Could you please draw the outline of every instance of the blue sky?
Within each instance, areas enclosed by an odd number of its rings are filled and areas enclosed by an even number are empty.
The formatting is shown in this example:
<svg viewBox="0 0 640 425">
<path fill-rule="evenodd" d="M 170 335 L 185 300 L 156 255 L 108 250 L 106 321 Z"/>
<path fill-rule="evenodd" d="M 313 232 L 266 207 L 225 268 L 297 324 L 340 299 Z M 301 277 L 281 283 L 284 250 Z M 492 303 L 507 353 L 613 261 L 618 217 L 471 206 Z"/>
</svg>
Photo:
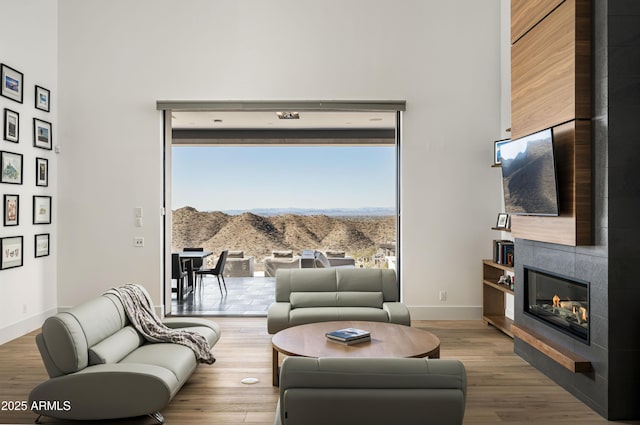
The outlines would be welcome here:
<svg viewBox="0 0 640 425">
<path fill-rule="evenodd" d="M 191 206 L 201 211 L 216 210 L 267 208 L 330 208 L 395 207 L 395 148 L 391 146 L 361 147 L 310 147 L 273 146 L 269 147 L 172 147 L 172 209 Z"/>
</svg>

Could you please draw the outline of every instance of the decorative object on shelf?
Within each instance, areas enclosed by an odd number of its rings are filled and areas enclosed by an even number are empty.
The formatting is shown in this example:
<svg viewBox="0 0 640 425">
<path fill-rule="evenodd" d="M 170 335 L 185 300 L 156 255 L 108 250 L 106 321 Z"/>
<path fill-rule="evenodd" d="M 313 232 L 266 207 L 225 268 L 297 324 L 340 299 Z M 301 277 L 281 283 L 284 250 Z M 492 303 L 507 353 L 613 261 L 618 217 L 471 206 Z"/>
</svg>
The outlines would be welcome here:
<svg viewBox="0 0 640 425">
<path fill-rule="evenodd" d="M 43 87 L 36 85 L 35 88 L 35 105 L 36 109 L 42 110 L 48 112 L 50 111 L 50 91 Z"/>
<path fill-rule="evenodd" d="M 33 142 L 33 146 L 36 147 L 49 150 L 52 150 L 52 124 L 49 122 L 35 118 L 33 118 L 34 137 Z"/>
<path fill-rule="evenodd" d="M 510 141 L 510 139 L 503 139 L 494 142 L 494 166 L 498 166 L 502 164 L 501 146 Z"/>
<path fill-rule="evenodd" d="M 33 224 L 51 224 L 51 196 L 33 196 Z"/>
<path fill-rule="evenodd" d="M 8 237 L 0 238 L 0 270 L 8 269 L 11 268 L 23 266 L 23 236 L 16 236 L 14 237 Z"/>
<path fill-rule="evenodd" d="M 497 219 L 496 229 L 508 229 L 509 219 L 509 214 L 505 213 L 499 213 Z"/>
<path fill-rule="evenodd" d="M 4 212 L 4 226 L 17 226 L 19 223 L 19 195 L 15 194 L 5 194 L 3 198 Z"/>
<path fill-rule="evenodd" d="M 50 234 L 46 233 L 44 234 L 36 234 L 34 238 L 35 253 L 34 254 L 35 258 L 47 256 L 50 254 L 49 245 L 50 238 Z"/>
<path fill-rule="evenodd" d="M 4 64 L 1 64 L 1 84 L 2 84 L 0 93 L 2 96 L 15 101 L 19 103 L 23 103 L 23 99 L 24 77 L 22 73 Z"/>
<path fill-rule="evenodd" d="M 4 119 L 5 123 L 4 128 L 4 139 L 10 142 L 19 143 L 19 113 L 9 109 L 5 108 L 4 111 Z"/>
<path fill-rule="evenodd" d="M 0 183 L 17 184 L 22 184 L 22 172 L 23 158 L 22 154 L 5 151 L 0 151 Z"/>
<path fill-rule="evenodd" d="M 36 157 L 36 186 L 48 187 L 48 159 Z"/>
</svg>

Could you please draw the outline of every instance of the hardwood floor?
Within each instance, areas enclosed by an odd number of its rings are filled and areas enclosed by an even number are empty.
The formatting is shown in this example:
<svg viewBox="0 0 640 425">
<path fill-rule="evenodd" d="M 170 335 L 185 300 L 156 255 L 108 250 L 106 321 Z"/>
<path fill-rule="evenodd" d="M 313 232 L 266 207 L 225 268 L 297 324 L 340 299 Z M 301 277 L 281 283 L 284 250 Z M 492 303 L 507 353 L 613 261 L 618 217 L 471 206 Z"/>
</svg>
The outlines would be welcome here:
<svg viewBox="0 0 640 425">
<path fill-rule="evenodd" d="M 432 331 L 441 338 L 441 358 L 459 358 L 466 366 L 468 378 L 468 391 L 464 424 L 489 424 L 516 425 L 537 423 L 546 425 L 569 424 L 594 425 L 608 422 L 513 353 L 513 344 L 511 339 L 480 321 L 417 321 L 412 325 Z M 213 366 L 200 365 L 192 377 L 163 411 L 166 424 L 237 424 L 272 425 L 279 391 L 271 386 L 271 336 L 266 333 L 266 319 L 257 317 L 215 317 L 222 328 L 222 337 L 213 350 L 217 360 Z M 27 401 L 29 390 L 47 377 L 34 341 L 35 332 L 0 346 L 0 401 Z M 33 423 L 36 416 L 30 412 L 12 412 L 0 410 L 0 424 L 17 423 Z M 152 419 L 145 417 L 107 423 L 145 425 L 155 423 Z M 241 378 L 256 377 L 261 381 L 253 385 L 241 384 Z M 63 423 L 46 418 L 43 423 Z M 640 424 L 640 421 L 619 423 Z M 100 425 L 107 422 L 92 422 Z"/>
</svg>

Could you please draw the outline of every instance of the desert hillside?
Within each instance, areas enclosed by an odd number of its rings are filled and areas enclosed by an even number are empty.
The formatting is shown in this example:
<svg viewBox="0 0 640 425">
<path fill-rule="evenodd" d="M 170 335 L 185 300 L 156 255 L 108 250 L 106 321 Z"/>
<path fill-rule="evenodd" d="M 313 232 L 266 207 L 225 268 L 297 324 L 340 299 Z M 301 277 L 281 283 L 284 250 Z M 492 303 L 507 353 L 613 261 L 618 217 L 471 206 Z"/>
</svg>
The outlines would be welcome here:
<svg viewBox="0 0 640 425">
<path fill-rule="evenodd" d="M 172 251 L 178 251 L 185 247 L 203 247 L 207 250 L 217 253 L 223 250 L 243 250 L 246 256 L 254 256 L 257 268 L 261 268 L 263 260 L 275 250 L 292 250 L 298 254 L 304 249 L 331 250 L 341 250 L 356 258 L 373 257 L 380 245 L 395 242 L 395 220 L 394 216 L 348 217 L 331 217 L 324 215 L 303 215 L 285 214 L 267 217 L 246 212 L 238 215 L 230 215 L 220 212 L 201 212 L 191 207 L 184 207 L 173 211 L 172 236 Z"/>
</svg>

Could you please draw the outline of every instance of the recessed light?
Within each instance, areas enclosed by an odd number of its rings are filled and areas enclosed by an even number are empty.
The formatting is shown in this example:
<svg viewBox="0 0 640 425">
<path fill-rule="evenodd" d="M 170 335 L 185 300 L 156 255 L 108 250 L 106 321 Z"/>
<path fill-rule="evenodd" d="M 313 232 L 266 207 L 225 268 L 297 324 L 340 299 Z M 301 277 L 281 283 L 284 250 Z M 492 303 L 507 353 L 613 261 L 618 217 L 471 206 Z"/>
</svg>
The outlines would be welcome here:
<svg viewBox="0 0 640 425">
<path fill-rule="evenodd" d="M 300 117 L 298 112 L 276 112 L 277 115 L 279 119 L 299 119 Z"/>
</svg>

